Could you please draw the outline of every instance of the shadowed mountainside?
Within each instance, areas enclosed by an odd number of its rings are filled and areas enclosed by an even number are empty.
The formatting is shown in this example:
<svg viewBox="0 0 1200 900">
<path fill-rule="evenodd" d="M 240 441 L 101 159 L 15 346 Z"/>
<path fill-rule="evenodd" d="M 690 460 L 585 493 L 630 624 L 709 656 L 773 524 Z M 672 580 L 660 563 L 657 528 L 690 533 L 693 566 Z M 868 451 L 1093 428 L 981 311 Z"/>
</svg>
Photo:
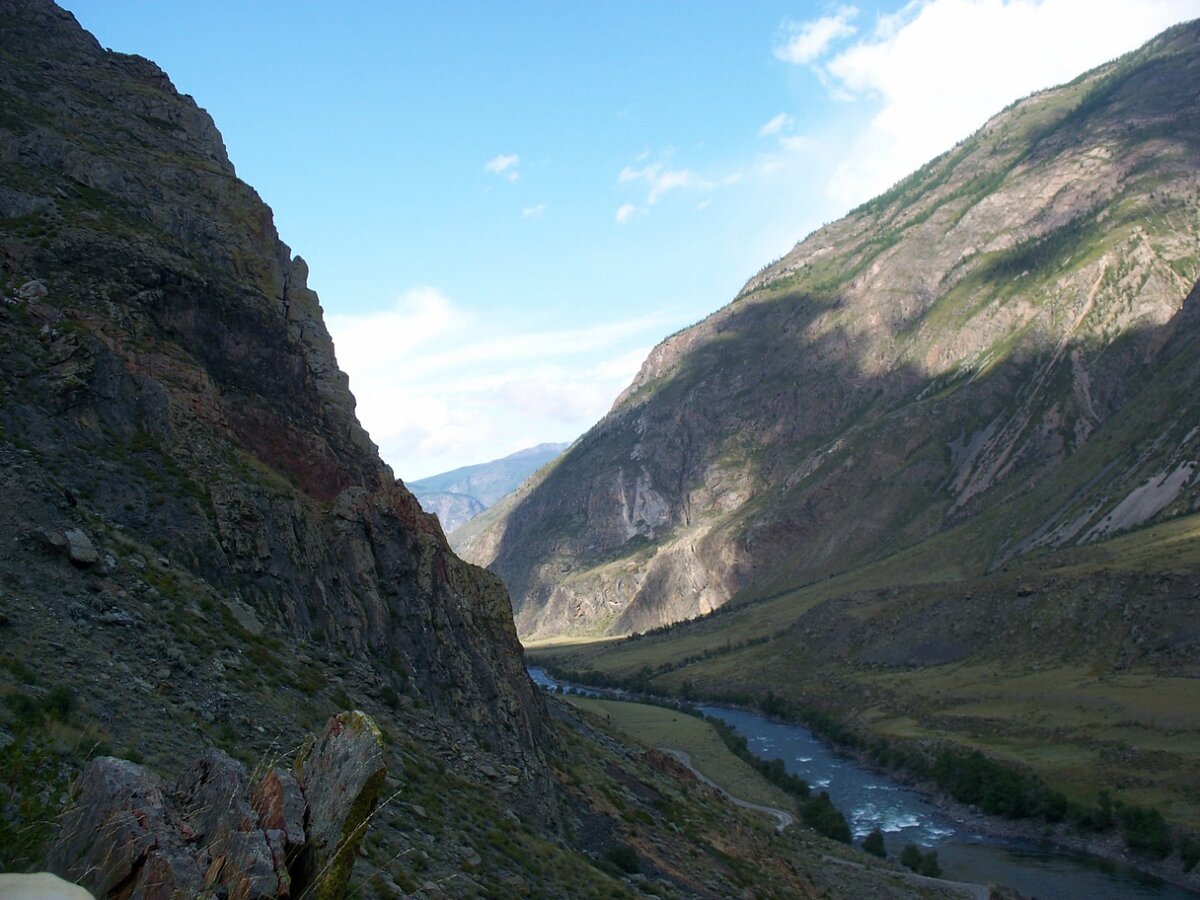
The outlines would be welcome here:
<svg viewBox="0 0 1200 900">
<path fill-rule="evenodd" d="M 518 629 L 525 637 L 630 633 L 705 614 L 735 598 L 762 596 L 855 568 L 974 521 L 943 566 L 976 576 L 1034 549 L 1091 542 L 1196 508 L 1197 416 L 1194 373 L 1186 361 L 1195 349 L 1194 315 L 1184 306 L 1200 275 L 1200 116 L 1196 93 L 1199 25 L 1173 27 L 1139 51 L 1057 88 L 1015 103 L 966 141 L 840 221 L 820 230 L 749 281 L 733 303 L 657 346 L 611 412 L 556 463 L 487 515 L 490 525 L 460 546 L 466 557 L 499 573 L 511 592 Z"/>
<path fill-rule="evenodd" d="M 466 716 L 517 750 L 532 751 L 544 714 L 522 670 L 502 588 L 489 576 L 456 560 L 435 522 L 392 476 L 358 422 L 303 262 L 278 240 L 268 207 L 236 177 L 212 120 L 145 59 L 106 53 L 69 18 L 46 3 L 5 7 L 0 132 L 0 215 L 3 285 L 0 425 L 5 439 L 4 550 L 10 592 L 52 596 L 44 611 L 67 617 L 73 595 L 95 585 L 87 607 L 121 608 L 153 587 L 172 605 L 202 604 L 201 622 L 232 616 L 253 634 L 307 638 L 352 654 L 386 661 L 379 677 L 448 713 Z M 111 563 L 62 568 L 38 546 L 76 529 Z"/>
</svg>

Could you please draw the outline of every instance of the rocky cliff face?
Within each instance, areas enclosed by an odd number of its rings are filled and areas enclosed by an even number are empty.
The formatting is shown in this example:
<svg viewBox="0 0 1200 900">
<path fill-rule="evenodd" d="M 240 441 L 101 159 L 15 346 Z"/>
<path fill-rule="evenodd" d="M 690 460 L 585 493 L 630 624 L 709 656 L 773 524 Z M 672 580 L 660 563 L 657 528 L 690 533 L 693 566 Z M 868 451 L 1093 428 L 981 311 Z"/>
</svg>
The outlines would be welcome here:
<svg viewBox="0 0 1200 900">
<path fill-rule="evenodd" d="M 610 413 L 549 471 L 499 508 L 492 525 L 461 548 L 467 557 L 501 574 L 513 595 L 518 629 L 527 635 L 637 631 L 704 613 L 736 596 L 762 595 L 849 569 L 971 521 L 977 525 L 945 565 L 976 574 L 1040 547 L 1089 542 L 1197 507 L 1196 308 L 1200 258 L 1200 107 L 1196 102 L 1200 25 L 1173 28 L 1135 54 L 1008 108 L 969 139 L 848 217 L 815 233 L 750 281 L 730 305 L 658 346 Z"/>
<path fill-rule="evenodd" d="M 524 673 L 504 589 L 494 577 L 455 558 L 438 526 L 383 463 L 359 423 L 304 263 L 279 240 L 268 207 L 237 177 L 210 117 L 148 60 L 105 51 L 67 14 L 45 0 L 1 0 L 0 5 L 0 445 L 0 565 L 9 635 L 48 653 L 78 657 L 81 701 L 101 703 L 95 669 L 118 664 L 157 698 L 176 692 L 162 733 L 187 723 L 169 721 L 186 704 L 218 722 L 239 704 L 229 689 L 178 676 L 219 656 L 222 636 L 245 638 L 285 674 L 316 677 L 295 652 L 296 642 L 355 666 L 374 689 L 447 715 L 515 759 L 536 759 L 545 710 Z M 133 692 L 104 698 L 110 720 L 132 729 L 157 713 Z"/>
</svg>

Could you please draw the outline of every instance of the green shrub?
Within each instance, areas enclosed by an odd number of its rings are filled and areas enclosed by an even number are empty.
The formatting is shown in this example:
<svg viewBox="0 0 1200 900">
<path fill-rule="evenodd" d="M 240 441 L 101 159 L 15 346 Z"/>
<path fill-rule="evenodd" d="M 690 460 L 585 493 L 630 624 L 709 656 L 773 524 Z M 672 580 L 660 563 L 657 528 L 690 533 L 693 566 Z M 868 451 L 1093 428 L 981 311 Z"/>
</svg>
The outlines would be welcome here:
<svg viewBox="0 0 1200 900">
<path fill-rule="evenodd" d="M 21 660 L 15 657 L 5 657 L 0 659 L 0 666 L 10 672 L 17 681 L 23 684 L 37 684 L 37 678 L 34 672 Z"/>
<path fill-rule="evenodd" d="M 987 813 L 1012 818 L 1043 817 L 1051 822 L 1061 821 L 1069 811 L 1065 795 L 1051 789 L 1036 775 L 991 759 L 977 750 L 955 749 L 941 751 L 934 762 L 932 774 L 939 787 L 948 792 L 958 801 L 977 806 Z"/>
<path fill-rule="evenodd" d="M 1191 872 L 1200 861 L 1200 841 L 1190 835 L 1184 835 L 1179 842 L 1179 848 L 1184 872 Z"/>
<path fill-rule="evenodd" d="M 936 851 L 924 853 L 914 844 L 906 844 L 900 856 L 900 862 L 916 874 L 936 878 L 940 878 L 942 874 Z"/>
<path fill-rule="evenodd" d="M 801 816 L 803 823 L 825 836 L 846 844 L 851 843 L 852 835 L 848 824 L 844 816 L 831 801 L 827 792 L 822 791 L 819 795 L 804 802 L 801 807 Z"/>
<path fill-rule="evenodd" d="M 1098 804 L 1095 808 L 1080 804 L 1071 803 L 1068 810 L 1068 817 L 1078 830 L 1082 832 L 1097 832 L 1109 830 L 1115 825 L 1115 820 L 1113 804 L 1110 794 L 1107 790 L 1100 790 L 1098 794 Z"/>
<path fill-rule="evenodd" d="M 886 858 L 887 854 L 883 836 L 880 829 L 876 828 L 863 840 L 862 849 L 868 853 L 879 858 Z"/>
<path fill-rule="evenodd" d="M 618 844 L 608 850 L 603 858 L 626 874 L 632 874 L 640 871 L 640 862 L 634 850 L 626 845 Z"/>
<path fill-rule="evenodd" d="M 47 696 L 44 706 L 50 717 L 59 721 L 65 721 L 74 707 L 74 693 L 69 686 L 61 685 L 52 689 Z"/>
<path fill-rule="evenodd" d="M 14 719 L 14 723 L 19 730 L 29 729 L 41 724 L 44 718 L 42 706 L 32 697 L 20 691 L 8 694 L 4 698 L 4 703 Z"/>
<path fill-rule="evenodd" d="M 1171 853 L 1172 845 L 1170 833 L 1162 814 L 1155 808 L 1132 806 L 1122 806 L 1118 812 L 1128 847 L 1135 852 L 1156 859 L 1162 859 Z"/>
<path fill-rule="evenodd" d="M 922 875 L 935 878 L 940 878 L 942 874 L 936 851 L 931 851 L 924 855 L 920 866 L 917 872 Z"/>
<path fill-rule="evenodd" d="M 736 756 L 744 761 L 775 786 L 797 798 L 806 799 L 810 796 L 810 787 L 804 779 L 786 771 L 785 764 L 782 759 L 765 760 L 750 751 L 745 737 L 740 735 L 729 725 L 721 719 L 705 716 L 705 720 L 712 724 L 724 743 Z"/>
<path fill-rule="evenodd" d="M 40 862 L 47 842 L 56 830 L 61 809 L 58 805 L 75 773 L 64 766 L 64 760 L 53 751 L 44 734 L 22 735 L 0 751 L 0 791 L 6 799 L 4 815 L 0 815 L 0 871 L 26 871 Z"/>
</svg>

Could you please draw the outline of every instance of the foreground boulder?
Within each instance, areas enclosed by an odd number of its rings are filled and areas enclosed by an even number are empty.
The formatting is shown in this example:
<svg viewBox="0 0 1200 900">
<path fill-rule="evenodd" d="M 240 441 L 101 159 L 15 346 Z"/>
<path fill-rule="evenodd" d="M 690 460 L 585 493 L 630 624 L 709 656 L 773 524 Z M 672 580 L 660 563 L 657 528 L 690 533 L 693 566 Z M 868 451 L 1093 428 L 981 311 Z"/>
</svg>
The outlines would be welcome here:
<svg viewBox="0 0 1200 900">
<path fill-rule="evenodd" d="M 76 799 L 46 860 L 48 869 L 90 889 L 97 898 L 127 897 L 148 900 L 201 897 L 211 893 L 245 900 L 307 896 L 328 899 L 344 895 L 356 853 L 378 803 L 386 772 L 379 729 L 367 715 L 356 711 L 332 717 L 320 739 L 311 739 L 292 772 L 275 767 L 252 788 L 244 766 L 216 748 L 190 766 L 173 786 L 166 786 L 153 772 L 126 760 L 104 757 L 91 761 L 76 785 Z"/>
</svg>

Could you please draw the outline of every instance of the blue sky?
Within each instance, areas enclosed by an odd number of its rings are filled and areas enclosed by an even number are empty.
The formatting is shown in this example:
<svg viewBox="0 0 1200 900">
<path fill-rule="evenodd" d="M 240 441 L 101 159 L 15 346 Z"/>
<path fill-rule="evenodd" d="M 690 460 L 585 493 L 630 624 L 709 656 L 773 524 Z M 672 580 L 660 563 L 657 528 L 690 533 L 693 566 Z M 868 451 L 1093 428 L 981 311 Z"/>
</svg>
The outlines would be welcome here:
<svg viewBox="0 0 1200 900">
<path fill-rule="evenodd" d="M 1200 0 L 930 0 L 845 4 L 757 0 L 753 3 L 628 0 L 537 2 L 350 2 L 339 4 L 267 0 L 178 4 L 164 0 L 65 0 L 64 4 L 106 47 L 150 57 L 214 116 L 238 171 L 273 208 L 281 238 L 306 259 L 364 423 L 399 477 L 411 480 L 548 441 L 572 440 L 603 415 L 655 342 L 726 304 L 749 277 L 820 224 L 831 221 L 967 135 L 1010 101 L 1134 48 L 1171 23 L 1200 15 Z"/>
</svg>

